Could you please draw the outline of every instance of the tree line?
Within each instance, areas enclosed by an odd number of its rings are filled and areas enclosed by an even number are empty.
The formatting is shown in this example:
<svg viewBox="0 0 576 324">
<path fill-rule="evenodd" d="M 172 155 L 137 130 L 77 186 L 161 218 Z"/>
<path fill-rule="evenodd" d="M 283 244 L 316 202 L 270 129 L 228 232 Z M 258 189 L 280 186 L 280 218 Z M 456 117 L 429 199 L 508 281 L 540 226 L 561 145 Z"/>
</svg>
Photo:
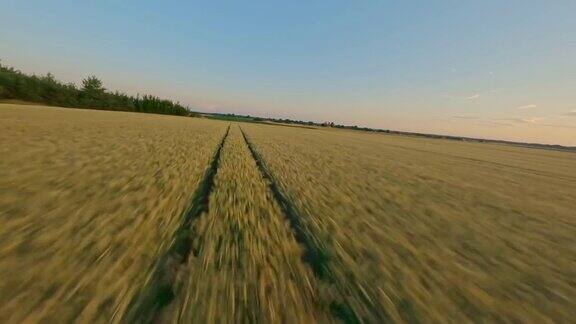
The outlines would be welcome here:
<svg viewBox="0 0 576 324">
<path fill-rule="evenodd" d="M 80 88 L 73 83 L 65 83 L 55 79 L 53 74 L 49 73 L 44 76 L 29 75 L 11 67 L 4 66 L 0 62 L 0 99 L 13 99 L 55 106 L 136 112 L 163 114 L 185 116 L 198 115 L 180 104 L 180 103 L 150 95 L 139 96 L 132 96 L 117 91 L 111 92 L 104 88 L 102 81 L 95 76 L 91 76 L 84 79 Z"/>
</svg>

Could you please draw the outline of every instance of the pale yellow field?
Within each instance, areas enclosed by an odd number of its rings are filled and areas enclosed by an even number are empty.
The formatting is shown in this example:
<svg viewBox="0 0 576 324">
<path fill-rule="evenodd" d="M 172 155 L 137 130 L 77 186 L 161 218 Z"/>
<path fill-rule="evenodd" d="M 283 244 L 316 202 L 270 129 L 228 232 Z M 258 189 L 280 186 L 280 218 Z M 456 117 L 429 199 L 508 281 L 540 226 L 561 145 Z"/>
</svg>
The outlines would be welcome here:
<svg viewBox="0 0 576 324">
<path fill-rule="evenodd" d="M 226 128 L 226 123 L 206 120 L 153 115 L 0 104 L 0 323 L 35 322 L 68 322 L 74 319 L 87 323 L 112 321 L 124 312 L 129 301 L 145 282 L 157 257 L 170 243 L 171 237 Z"/>
<path fill-rule="evenodd" d="M 576 315 L 576 153 L 329 129 L 217 121 L 208 119 L 0 104 L 0 323 L 41 322 L 124 322 L 201 323 L 208 322 L 361 323 L 572 322 Z"/>
<path fill-rule="evenodd" d="M 453 322 L 474 321 L 571 322 L 576 316 L 576 154 L 488 144 L 459 142 L 332 130 L 311 130 L 250 124 L 243 127 L 272 174 L 300 212 L 310 234 L 333 255 L 328 263 L 341 290 L 349 294 L 348 302 L 358 317 L 374 322 L 390 319 L 394 321 Z"/>
</svg>

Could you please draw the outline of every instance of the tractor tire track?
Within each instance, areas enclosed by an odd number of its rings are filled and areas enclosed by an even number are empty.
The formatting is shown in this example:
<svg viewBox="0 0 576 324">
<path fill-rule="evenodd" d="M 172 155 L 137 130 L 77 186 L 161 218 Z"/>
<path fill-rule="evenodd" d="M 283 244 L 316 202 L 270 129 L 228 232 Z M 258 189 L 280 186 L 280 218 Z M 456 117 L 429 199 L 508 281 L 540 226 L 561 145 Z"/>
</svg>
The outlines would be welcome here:
<svg viewBox="0 0 576 324">
<path fill-rule="evenodd" d="M 214 185 L 214 178 L 218 170 L 221 152 L 230 130 L 230 124 L 227 129 L 215 152 L 212 160 L 193 196 L 190 206 L 183 214 L 181 224 L 174 234 L 171 245 L 165 253 L 158 259 L 151 276 L 144 288 L 138 293 L 131 303 L 121 322 L 136 323 L 151 323 L 157 321 L 165 307 L 169 305 L 175 297 L 174 287 L 179 270 L 184 267 L 192 250 L 192 241 L 195 233 L 191 222 L 209 209 L 209 197 Z"/>
<path fill-rule="evenodd" d="M 268 170 L 263 159 L 255 149 L 242 128 L 240 127 L 241 133 L 262 176 L 266 181 L 272 194 L 290 225 L 290 227 L 297 242 L 302 246 L 304 251 L 303 258 L 303 262 L 309 266 L 317 279 L 335 286 L 339 290 L 342 285 L 338 283 L 330 268 L 329 264 L 331 257 L 327 248 L 320 246 L 319 242 L 308 232 L 297 209 L 280 187 L 275 179 Z M 360 323 L 363 322 L 350 306 L 345 303 L 333 300 L 330 306 L 332 315 L 345 323 Z"/>
</svg>

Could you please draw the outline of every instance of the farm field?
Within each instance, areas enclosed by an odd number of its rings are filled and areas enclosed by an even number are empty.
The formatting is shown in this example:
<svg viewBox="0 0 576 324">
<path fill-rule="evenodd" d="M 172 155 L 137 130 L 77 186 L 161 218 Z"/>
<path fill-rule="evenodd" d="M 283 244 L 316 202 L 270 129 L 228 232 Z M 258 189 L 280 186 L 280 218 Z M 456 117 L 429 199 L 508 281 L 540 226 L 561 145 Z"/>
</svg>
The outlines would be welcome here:
<svg viewBox="0 0 576 324">
<path fill-rule="evenodd" d="M 251 124 L 243 126 L 253 147 L 258 151 L 273 177 L 297 209 L 307 233 L 328 256 L 326 263 L 334 284 L 348 296 L 347 304 L 356 318 L 378 323 L 388 319 L 396 322 L 463 322 L 467 321 L 568 322 L 576 318 L 576 217 L 574 206 L 576 195 L 576 155 L 568 152 L 548 151 L 489 144 L 460 142 L 330 130 L 291 129 Z"/>
<path fill-rule="evenodd" d="M 145 282 L 157 258 L 168 246 L 182 214 L 209 164 L 215 148 L 225 132 L 226 124 L 206 120 L 142 114 L 0 104 L 0 250 L 0 323 L 35 322 L 69 322 L 75 319 L 81 322 L 110 322 L 124 312 L 133 296 Z"/>
<path fill-rule="evenodd" d="M 130 113 L 0 104 L 0 322 L 70 322 L 159 323 L 248 322 L 320 323 L 535 322 L 570 322 L 576 315 L 576 215 L 573 208 L 576 195 L 576 153 L 479 143 L 470 143 L 322 128 L 309 128 Z"/>
<path fill-rule="evenodd" d="M 175 303 L 180 308 L 171 312 L 175 321 L 183 323 L 236 323 L 245 321 L 267 323 L 277 322 L 290 323 L 294 322 L 307 323 L 326 320 L 329 311 L 311 271 L 302 260 L 302 249 L 294 237 L 289 226 L 250 153 L 238 126 L 233 125 L 222 149 L 218 171 L 215 177 L 214 188 L 210 195 L 208 213 L 201 216 L 193 226 L 194 230 L 193 254 L 189 259 L 182 277 L 180 298 Z"/>
</svg>

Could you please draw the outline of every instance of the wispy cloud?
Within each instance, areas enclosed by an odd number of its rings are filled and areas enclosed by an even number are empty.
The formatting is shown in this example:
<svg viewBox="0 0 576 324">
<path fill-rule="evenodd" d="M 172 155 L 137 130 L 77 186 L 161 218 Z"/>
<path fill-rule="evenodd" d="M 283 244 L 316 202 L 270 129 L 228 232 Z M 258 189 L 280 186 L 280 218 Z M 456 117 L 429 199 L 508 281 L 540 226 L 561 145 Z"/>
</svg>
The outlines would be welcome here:
<svg viewBox="0 0 576 324">
<path fill-rule="evenodd" d="M 489 121 L 494 122 L 505 122 L 522 123 L 522 121 L 523 123 L 522 118 L 493 118 Z"/>
<path fill-rule="evenodd" d="M 531 117 L 529 118 L 521 118 L 521 122 L 533 124 L 539 123 L 537 122 L 545 118 L 541 117 Z"/>
<path fill-rule="evenodd" d="M 576 126 L 569 125 L 557 124 L 539 124 L 537 125 L 552 127 L 561 128 L 572 129 L 576 129 Z"/>
<path fill-rule="evenodd" d="M 475 120 L 476 120 L 480 118 L 472 116 L 468 116 L 454 115 L 456 116 L 452 116 L 452 118 L 460 119 Z"/>
<path fill-rule="evenodd" d="M 472 116 L 456 115 L 450 117 L 454 119 L 471 120 L 474 124 L 493 127 L 513 127 L 523 125 L 533 125 L 536 127 L 547 127 L 571 129 L 576 129 L 576 125 L 568 125 L 560 123 L 554 123 L 555 118 L 566 116 L 576 116 L 576 109 L 563 115 L 555 115 L 536 117 L 519 117 L 497 118 L 484 118 Z"/>
<path fill-rule="evenodd" d="M 535 108 L 538 106 L 535 104 L 526 104 L 528 105 L 525 105 L 521 106 L 515 108 L 518 110 L 523 110 Z"/>
<path fill-rule="evenodd" d="M 555 115 L 538 117 L 519 117 L 497 118 L 484 118 L 472 116 L 458 115 L 454 115 L 449 117 L 453 119 L 471 120 L 474 124 L 479 125 L 493 127 L 513 127 L 523 125 L 533 125 L 536 127 L 547 127 L 571 129 L 576 129 L 576 125 L 568 125 L 560 123 L 553 123 L 554 119 L 563 115 Z M 564 116 L 576 116 L 576 110 L 564 114 Z"/>
<path fill-rule="evenodd" d="M 496 121 L 507 121 L 517 123 L 523 123 L 536 124 L 540 121 L 546 118 L 544 117 L 529 117 L 525 118 L 495 118 L 491 120 Z"/>
<path fill-rule="evenodd" d="M 454 95 L 454 94 L 445 93 L 440 95 L 441 98 L 456 100 L 460 101 L 461 100 L 474 100 L 478 99 L 482 96 L 482 92 L 476 92 L 471 95 L 459 94 Z M 493 90 L 491 91 L 485 92 L 483 93 L 488 93 L 492 94 L 497 92 L 497 90 Z"/>
<path fill-rule="evenodd" d="M 512 124 L 498 121 L 492 120 L 488 121 L 489 126 L 490 125 L 499 126 L 512 126 Z"/>
</svg>

